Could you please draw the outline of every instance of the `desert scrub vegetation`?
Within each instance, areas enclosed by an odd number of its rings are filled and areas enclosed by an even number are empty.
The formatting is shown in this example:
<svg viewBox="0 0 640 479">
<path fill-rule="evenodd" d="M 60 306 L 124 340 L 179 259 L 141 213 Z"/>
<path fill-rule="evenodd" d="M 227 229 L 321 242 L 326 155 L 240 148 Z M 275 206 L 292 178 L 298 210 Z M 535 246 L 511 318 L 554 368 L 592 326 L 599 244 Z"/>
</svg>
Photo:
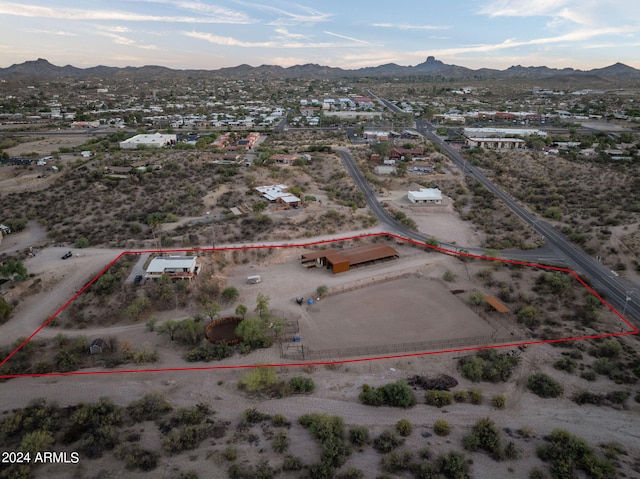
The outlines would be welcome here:
<svg viewBox="0 0 640 479">
<path fill-rule="evenodd" d="M 618 477 L 617 469 L 615 465 L 610 459 L 597 455 L 593 448 L 583 439 L 565 430 L 557 429 L 545 438 L 546 443 L 537 448 L 538 457 L 549 464 L 552 478 L 576 477 L 579 470 L 591 478 L 611 478 Z"/>
<path fill-rule="evenodd" d="M 475 356 L 469 356 L 461 358 L 458 362 L 458 368 L 464 378 L 476 382 L 484 381 L 491 382 L 504 382 L 508 380 L 512 373 L 519 363 L 519 357 L 508 353 L 500 353 L 492 349 L 480 350 Z"/>
<path fill-rule="evenodd" d="M 363 404 L 373 406 L 388 406 L 405 408 L 409 408 L 415 405 L 417 401 L 413 389 L 403 381 L 397 381 L 397 382 L 378 387 L 372 387 L 366 384 L 362 385 L 362 391 L 359 396 L 359 399 Z"/>
<path fill-rule="evenodd" d="M 496 461 L 501 461 L 507 459 L 511 460 L 516 459 L 521 455 L 520 449 L 512 442 L 508 442 L 506 446 L 502 446 L 502 438 L 500 433 L 494 422 L 488 418 L 482 418 L 472 428 L 471 433 L 463 437 L 462 441 L 464 449 L 473 452 L 480 450 L 485 452 Z"/>
<path fill-rule="evenodd" d="M 527 379 L 527 388 L 540 397 L 545 398 L 553 398 L 561 396 L 563 394 L 564 388 L 560 383 L 550 376 L 543 373 L 534 373 Z"/>
<path fill-rule="evenodd" d="M 637 223 L 640 219 L 640 210 L 637 206 L 640 202 L 640 168 L 637 163 L 613 162 L 609 159 L 580 157 L 569 154 L 565 157 L 548 155 L 532 152 L 514 154 L 508 153 L 499 155 L 495 152 L 486 152 L 478 155 L 477 161 L 493 173 L 493 179 L 530 208 L 557 222 L 572 241 L 594 254 L 607 252 L 605 262 L 614 269 L 620 262 L 622 252 L 609 250 L 613 245 L 610 239 L 612 227 Z M 613 192 L 610 197 L 594 196 L 592 192 L 604 188 Z M 594 137 L 593 141 L 603 141 Z"/>
<path fill-rule="evenodd" d="M 319 463 L 313 463 L 307 467 L 309 476 L 313 478 L 331 477 L 336 469 L 343 465 L 352 452 L 345 439 L 344 423 L 342 418 L 338 416 L 332 416 L 325 414 L 308 414 L 300 417 L 298 421 L 300 425 L 307 429 L 320 445 L 321 449 L 321 458 Z"/>
</svg>

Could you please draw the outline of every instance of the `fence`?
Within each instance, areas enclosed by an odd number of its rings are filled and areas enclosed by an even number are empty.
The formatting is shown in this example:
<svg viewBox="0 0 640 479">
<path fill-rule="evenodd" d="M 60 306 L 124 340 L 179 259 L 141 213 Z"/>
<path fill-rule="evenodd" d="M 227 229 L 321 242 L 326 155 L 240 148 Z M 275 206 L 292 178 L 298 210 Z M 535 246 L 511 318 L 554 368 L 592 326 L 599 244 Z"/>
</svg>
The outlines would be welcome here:
<svg viewBox="0 0 640 479">
<path fill-rule="evenodd" d="M 518 342 L 527 339 L 526 337 L 512 335 L 507 337 L 483 336 L 455 339 L 417 342 L 372 346 L 318 350 L 312 350 L 296 343 L 280 343 L 281 358 L 293 360 L 314 361 L 328 361 L 356 357 L 369 357 L 384 356 L 401 353 L 437 351 L 472 347 L 477 346 L 484 346 Z"/>
</svg>

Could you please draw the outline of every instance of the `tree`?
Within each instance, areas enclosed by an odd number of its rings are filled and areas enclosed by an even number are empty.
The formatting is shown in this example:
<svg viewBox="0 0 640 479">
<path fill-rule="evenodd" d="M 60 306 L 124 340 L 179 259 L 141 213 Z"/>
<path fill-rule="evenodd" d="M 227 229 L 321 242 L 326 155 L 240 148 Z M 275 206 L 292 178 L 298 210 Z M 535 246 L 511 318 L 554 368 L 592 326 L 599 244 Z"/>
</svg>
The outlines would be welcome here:
<svg viewBox="0 0 640 479">
<path fill-rule="evenodd" d="M 264 293 L 259 293 L 257 297 L 257 303 L 256 307 L 254 311 L 259 313 L 260 317 L 263 318 L 268 314 L 268 309 L 270 298 L 269 296 L 262 294 Z"/>
<path fill-rule="evenodd" d="M 165 334 L 169 336 L 171 341 L 175 340 L 174 339 L 175 333 L 179 327 L 179 323 L 174 320 L 168 320 L 161 325 L 157 330 L 159 334 Z"/>
<path fill-rule="evenodd" d="M 244 304 L 240 304 L 236 307 L 235 312 L 235 314 L 242 317 L 244 320 L 245 318 L 245 316 L 248 310 L 247 306 L 243 305 Z"/>
<path fill-rule="evenodd" d="M 0 297 L 0 323 L 2 323 L 6 321 L 9 317 L 11 313 L 12 309 L 11 305 L 7 303 L 6 303 L 4 299 Z"/>
<path fill-rule="evenodd" d="M 210 319 L 210 321 L 213 321 L 216 315 L 217 316 L 218 315 L 221 309 L 221 305 L 219 303 L 215 302 L 207 302 L 204 307 L 204 311 L 203 311 Z"/>
<path fill-rule="evenodd" d="M 258 318 L 248 318 L 242 320 L 236 328 L 235 333 L 243 338 L 244 343 L 248 345 L 252 349 L 269 347 L 271 344 L 271 339 L 267 337 L 268 325 L 264 319 Z"/>
<path fill-rule="evenodd" d="M 0 275 L 7 277 L 13 277 L 18 281 L 22 281 L 26 279 L 28 275 L 25 267 L 22 261 L 14 258 L 9 258 L 3 262 L 0 266 Z"/>
<path fill-rule="evenodd" d="M 401 177 L 407 176 L 406 175 L 408 169 L 407 164 L 406 162 L 405 162 L 399 162 L 396 168 L 397 175 Z"/>
<path fill-rule="evenodd" d="M 237 300 L 239 296 L 238 288 L 231 286 L 224 289 L 221 294 L 221 298 L 226 302 L 230 303 Z"/>
</svg>

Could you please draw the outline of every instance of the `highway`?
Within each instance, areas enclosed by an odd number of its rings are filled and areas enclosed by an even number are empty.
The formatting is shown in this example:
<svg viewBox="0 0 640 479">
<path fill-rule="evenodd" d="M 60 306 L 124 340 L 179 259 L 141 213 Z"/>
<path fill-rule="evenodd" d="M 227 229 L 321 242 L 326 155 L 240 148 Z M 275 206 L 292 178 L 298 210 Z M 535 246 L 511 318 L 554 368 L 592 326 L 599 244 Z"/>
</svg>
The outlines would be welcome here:
<svg viewBox="0 0 640 479">
<path fill-rule="evenodd" d="M 620 311 L 625 311 L 625 316 L 636 324 L 640 324 L 640 286 L 619 276 L 588 255 L 548 222 L 542 220 L 522 206 L 504 191 L 493 183 L 478 169 L 469 163 L 460 153 L 445 142 L 434 133 L 435 127 L 425 120 L 416 120 L 416 130 L 440 148 L 465 175 L 470 175 L 478 181 L 547 241 L 545 248 L 532 251 L 510 252 L 509 257 L 517 260 L 536 262 L 536 257 L 544 258 L 548 256 L 562 260 L 571 269 L 587 278 L 594 289 L 604 296 L 606 300 Z M 421 241 L 425 241 L 423 236 L 407 229 L 388 214 L 378 202 L 373 191 L 355 165 L 353 158 L 349 159 L 348 151 L 338 150 L 343 162 L 359 188 L 363 191 L 368 204 L 378 218 L 395 231 L 404 236 Z M 375 95 L 371 90 L 366 90 L 368 95 L 377 100 L 395 114 L 405 114 L 402 110 L 392 103 Z M 450 245 L 440 245 L 448 250 Z M 366 187 L 359 183 L 364 182 Z M 357 180 L 357 176 L 363 177 Z"/>
</svg>

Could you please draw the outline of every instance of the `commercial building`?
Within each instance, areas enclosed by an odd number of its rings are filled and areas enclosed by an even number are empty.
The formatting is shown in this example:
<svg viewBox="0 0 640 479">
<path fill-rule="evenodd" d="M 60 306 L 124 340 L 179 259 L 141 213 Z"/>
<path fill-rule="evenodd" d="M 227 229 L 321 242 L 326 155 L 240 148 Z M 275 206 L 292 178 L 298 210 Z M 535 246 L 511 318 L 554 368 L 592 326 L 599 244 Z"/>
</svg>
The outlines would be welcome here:
<svg viewBox="0 0 640 479">
<path fill-rule="evenodd" d="M 411 203 L 418 204 L 442 204 L 442 192 L 437 188 L 422 188 L 418 191 L 408 191 L 408 198 Z"/>
<path fill-rule="evenodd" d="M 141 134 L 120 142 L 120 148 L 123 149 L 152 148 L 161 148 L 166 146 L 170 146 L 176 143 L 177 139 L 177 135 L 173 134 L 164 134 L 157 133 L 153 134 Z"/>
</svg>

